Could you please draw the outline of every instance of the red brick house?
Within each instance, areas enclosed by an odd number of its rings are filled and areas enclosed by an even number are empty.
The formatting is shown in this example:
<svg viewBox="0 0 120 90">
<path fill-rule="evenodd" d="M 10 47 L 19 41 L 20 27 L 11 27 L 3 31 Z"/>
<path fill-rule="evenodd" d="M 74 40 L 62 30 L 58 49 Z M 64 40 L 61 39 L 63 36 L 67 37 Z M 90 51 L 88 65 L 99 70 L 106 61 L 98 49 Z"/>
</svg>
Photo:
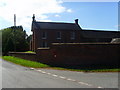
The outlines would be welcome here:
<svg viewBox="0 0 120 90">
<path fill-rule="evenodd" d="M 75 43 L 90 42 L 88 43 L 93 42 L 109 42 L 113 39 L 111 38 L 120 38 L 120 32 L 114 31 L 104 31 L 90 30 L 86 30 L 82 29 L 78 23 L 78 19 L 75 20 L 75 23 L 70 23 L 54 22 L 39 22 L 35 20 L 35 16 L 33 15 L 32 27 L 31 30 L 33 33 L 31 43 L 31 50 L 36 52 L 37 48 L 44 47 L 50 47 L 51 45 L 51 43 Z"/>
<path fill-rule="evenodd" d="M 52 22 L 39 22 L 35 21 L 35 17 L 33 17 L 32 26 L 33 37 L 32 38 L 32 45 L 31 49 L 34 51 L 39 47 L 50 47 L 51 43 L 76 43 L 81 41 L 80 35 L 80 31 L 81 29 L 79 25 L 78 26 L 78 21 L 77 19 L 75 23 L 68 23 Z"/>
</svg>

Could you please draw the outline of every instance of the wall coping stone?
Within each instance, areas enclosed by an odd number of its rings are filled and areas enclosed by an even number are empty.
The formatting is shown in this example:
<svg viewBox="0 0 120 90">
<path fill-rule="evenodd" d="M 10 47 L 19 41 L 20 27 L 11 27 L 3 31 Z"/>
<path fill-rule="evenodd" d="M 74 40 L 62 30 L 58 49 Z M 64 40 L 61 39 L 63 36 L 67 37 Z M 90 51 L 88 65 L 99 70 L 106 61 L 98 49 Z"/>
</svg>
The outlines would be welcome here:
<svg viewBox="0 0 120 90">
<path fill-rule="evenodd" d="M 45 50 L 50 49 L 50 47 L 45 47 L 47 48 L 38 48 L 36 49 Z"/>
<path fill-rule="evenodd" d="M 31 53 L 19 52 L 9 52 L 9 54 L 23 54 L 32 55 L 36 55 L 36 53 Z"/>
<path fill-rule="evenodd" d="M 120 45 L 120 43 L 52 43 L 52 45 L 97 45 L 95 44 L 100 45 L 116 45 L 114 44 L 119 45 Z"/>
</svg>

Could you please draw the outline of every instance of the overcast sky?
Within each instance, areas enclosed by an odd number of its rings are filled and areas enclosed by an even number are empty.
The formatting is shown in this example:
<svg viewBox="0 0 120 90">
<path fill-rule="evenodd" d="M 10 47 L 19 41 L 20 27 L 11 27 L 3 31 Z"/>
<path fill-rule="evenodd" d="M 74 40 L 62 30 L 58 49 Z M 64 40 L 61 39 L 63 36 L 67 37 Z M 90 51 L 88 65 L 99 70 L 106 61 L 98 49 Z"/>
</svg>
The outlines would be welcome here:
<svg viewBox="0 0 120 90">
<path fill-rule="evenodd" d="M 35 17 L 36 21 L 40 21 L 55 22 L 67 22 L 74 23 L 74 21 L 77 17 L 79 20 L 79 25 L 84 29 L 89 29 L 104 30 L 108 30 L 117 31 L 118 29 L 118 0 L 88 0 L 90 1 L 86 0 L 84 2 L 80 2 L 84 0 L 1 0 L 0 1 L 0 29 L 6 28 L 14 25 L 14 14 L 16 14 L 16 25 L 22 25 L 24 29 L 25 30 L 26 30 L 28 34 L 31 34 L 31 27 L 32 19 L 32 15 L 35 14 Z M 100 2 L 101 1 L 103 2 Z"/>
</svg>

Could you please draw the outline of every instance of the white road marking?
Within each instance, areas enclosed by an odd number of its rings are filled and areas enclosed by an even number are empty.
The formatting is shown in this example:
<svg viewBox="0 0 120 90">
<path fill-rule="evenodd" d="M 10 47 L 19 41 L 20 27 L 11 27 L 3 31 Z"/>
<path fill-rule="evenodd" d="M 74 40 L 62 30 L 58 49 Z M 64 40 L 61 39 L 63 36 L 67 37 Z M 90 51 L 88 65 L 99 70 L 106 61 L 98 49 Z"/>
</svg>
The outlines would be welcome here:
<svg viewBox="0 0 120 90">
<path fill-rule="evenodd" d="M 93 86 L 91 84 L 87 84 L 89 86 Z"/>
<path fill-rule="evenodd" d="M 51 73 L 47 73 L 45 74 L 51 75 Z"/>
<path fill-rule="evenodd" d="M 34 68 L 29 68 L 32 70 L 34 70 Z"/>
<path fill-rule="evenodd" d="M 97 88 L 104 88 L 102 87 L 98 86 L 100 87 Z"/>
<path fill-rule="evenodd" d="M 80 84 L 90 86 L 94 86 L 92 85 L 87 83 L 81 82 L 78 81 L 70 78 L 68 78 L 54 74 L 49 73 L 41 70 L 37 70 L 33 68 L 29 68 L 32 70 L 35 70 L 45 74 L 51 75 L 55 77 L 60 77 L 58 78 L 65 79 L 66 80 L 75 82 L 75 81 Z M 99 86 L 98 86 L 97 88 L 104 88 Z"/>
<path fill-rule="evenodd" d="M 45 73 L 47 72 L 41 71 L 41 73 Z"/>
<path fill-rule="evenodd" d="M 92 86 L 92 85 L 87 83 L 81 82 L 77 82 L 80 84 L 87 85 L 88 86 Z"/>
<path fill-rule="evenodd" d="M 83 82 L 77 82 L 80 84 L 86 84 Z"/>
<path fill-rule="evenodd" d="M 59 76 L 59 78 L 65 79 L 67 77 Z"/>
<path fill-rule="evenodd" d="M 57 77 L 59 76 L 54 74 L 51 76 Z"/>
<path fill-rule="evenodd" d="M 41 70 L 36 70 L 39 71 L 41 72 Z"/>
<path fill-rule="evenodd" d="M 76 80 L 68 78 L 67 80 L 72 81 L 76 81 Z"/>
</svg>

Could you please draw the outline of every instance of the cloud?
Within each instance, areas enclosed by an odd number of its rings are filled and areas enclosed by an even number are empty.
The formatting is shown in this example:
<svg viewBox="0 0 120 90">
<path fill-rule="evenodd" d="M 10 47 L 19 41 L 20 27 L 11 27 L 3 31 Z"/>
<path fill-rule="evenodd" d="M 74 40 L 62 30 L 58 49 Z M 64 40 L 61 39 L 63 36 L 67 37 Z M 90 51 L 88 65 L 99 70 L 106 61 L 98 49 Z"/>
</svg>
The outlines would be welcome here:
<svg viewBox="0 0 120 90">
<path fill-rule="evenodd" d="M 60 2 L 60 4 L 63 3 L 63 0 L 57 0 L 59 4 Z"/>
<path fill-rule="evenodd" d="M 36 20 L 48 21 L 52 21 L 47 18 L 49 17 L 48 14 L 53 13 L 57 15 L 57 14 L 65 12 L 71 12 L 71 10 L 66 8 L 67 7 L 64 7 L 60 4 L 64 3 L 60 0 L 11 0 L 13 1 L 9 0 L 0 0 L 0 10 L 2 13 L 0 14 L 0 18 L 2 18 L 7 21 L 12 23 L 13 25 L 13 17 L 15 13 L 16 15 L 16 19 L 17 17 L 16 21 L 17 23 L 15 24 L 20 25 L 21 25 L 26 28 L 29 28 L 29 30 L 31 29 L 32 15 L 35 14 L 36 18 Z"/>
<path fill-rule="evenodd" d="M 73 11 L 70 9 L 68 9 L 67 12 L 71 13 Z"/>
<path fill-rule="evenodd" d="M 60 15 L 56 14 L 55 17 L 60 17 Z"/>
<path fill-rule="evenodd" d="M 119 2 L 119 0 L 64 0 L 64 2 Z"/>
</svg>

